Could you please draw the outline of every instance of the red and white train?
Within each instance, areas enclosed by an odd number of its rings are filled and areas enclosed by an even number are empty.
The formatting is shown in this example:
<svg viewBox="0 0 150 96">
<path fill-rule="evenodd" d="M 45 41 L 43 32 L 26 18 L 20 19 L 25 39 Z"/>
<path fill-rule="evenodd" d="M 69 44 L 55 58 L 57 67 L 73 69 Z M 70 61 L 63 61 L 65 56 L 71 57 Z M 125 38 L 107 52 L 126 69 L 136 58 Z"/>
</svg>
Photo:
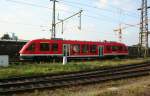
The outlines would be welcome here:
<svg viewBox="0 0 150 96">
<path fill-rule="evenodd" d="M 32 40 L 25 44 L 21 50 L 19 51 L 21 60 L 50 60 L 58 58 L 56 59 L 63 60 L 59 58 L 62 58 L 63 56 L 67 56 L 67 57 L 72 59 L 79 58 L 94 58 L 111 57 L 109 56 L 114 57 L 118 56 L 120 57 L 127 56 L 128 54 L 128 49 L 126 45 L 121 43 L 116 42 L 112 42 L 106 41 L 102 42 L 84 41 L 69 40 L 55 39 L 35 39 L 37 40 Z"/>
</svg>

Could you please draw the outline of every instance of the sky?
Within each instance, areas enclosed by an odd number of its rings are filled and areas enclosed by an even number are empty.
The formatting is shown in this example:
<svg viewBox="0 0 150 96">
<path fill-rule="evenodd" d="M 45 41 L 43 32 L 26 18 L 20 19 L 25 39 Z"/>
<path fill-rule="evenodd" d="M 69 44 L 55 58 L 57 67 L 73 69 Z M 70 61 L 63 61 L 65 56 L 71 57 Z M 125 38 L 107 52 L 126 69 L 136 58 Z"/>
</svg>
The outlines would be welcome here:
<svg viewBox="0 0 150 96">
<path fill-rule="evenodd" d="M 62 35 L 61 24 L 56 25 L 56 36 L 57 38 L 61 38 L 69 40 L 76 40 L 97 41 L 101 41 L 105 40 L 110 41 L 118 41 L 118 33 L 114 32 L 114 28 L 115 29 L 119 28 L 119 24 L 123 25 L 121 26 L 123 27 L 127 27 L 123 30 L 122 41 L 122 42 L 128 45 L 134 45 L 138 43 L 139 39 L 138 40 L 139 34 L 139 27 L 138 25 L 134 27 L 129 27 L 128 24 L 135 25 L 139 23 L 140 21 L 140 12 L 136 10 L 141 7 L 141 0 L 57 0 L 56 7 L 56 22 L 59 22 L 58 18 L 63 19 L 72 15 L 80 11 L 81 10 L 83 10 L 81 18 L 82 23 L 81 26 L 81 30 L 78 29 L 79 25 L 79 19 L 78 15 L 64 22 L 64 30 Z M 48 39 L 51 38 L 51 32 L 50 32 L 52 20 L 52 5 L 53 5 L 52 1 L 48 0 L 0 0 L 0 38 L 3 34 L 7 33 L 10 34 L 15 33 L 19 38 L 20 39 L 30 40 L 35 39 L 44 38 Z M 150 5 L 150 1 L 148 0 L 148 5 Z M 149 10 L 149 14 L 150 16 L 150 12 Z"/>
</svg>

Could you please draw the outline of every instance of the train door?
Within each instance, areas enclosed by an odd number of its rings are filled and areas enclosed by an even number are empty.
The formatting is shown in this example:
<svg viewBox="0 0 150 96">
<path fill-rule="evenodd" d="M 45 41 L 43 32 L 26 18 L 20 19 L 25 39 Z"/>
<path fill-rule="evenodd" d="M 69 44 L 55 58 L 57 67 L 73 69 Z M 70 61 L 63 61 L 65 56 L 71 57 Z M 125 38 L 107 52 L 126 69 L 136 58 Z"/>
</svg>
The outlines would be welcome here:
<svg viewBox="0 0 150 96">
<path fill-rule="evenodd" d="M 103 57 L 103 48 L 104 50 L 103 46 L 99 46 L 98 49 L 99 57 Z"/>
<path fill-rule="evenodd" d="M 64 44 L 63 47 L 63 56 L 70 56 L 70 44 Z"/>
</svg>

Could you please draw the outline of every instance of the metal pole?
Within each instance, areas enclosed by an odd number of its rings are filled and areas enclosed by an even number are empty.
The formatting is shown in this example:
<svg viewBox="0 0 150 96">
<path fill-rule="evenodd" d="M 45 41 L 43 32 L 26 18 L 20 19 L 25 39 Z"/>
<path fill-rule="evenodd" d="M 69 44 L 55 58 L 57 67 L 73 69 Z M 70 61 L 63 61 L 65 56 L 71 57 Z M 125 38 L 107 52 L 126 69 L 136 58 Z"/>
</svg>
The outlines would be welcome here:
<svg viewBox="0 0 150 96">
<path fill-rule="evenodd" d="M 55 18 L 56 6 L 55 7 L 56 3 L 56 0 L 51 0 L 49 1 L 53 1 L 53 10 L 52 23 L 52 31 L 51 38 L 55 38 L 56 36 L 56 29 Z"/>
<path fill-rule="evenodd" d="M 137 9 L 140 10 L 141 10 L 141 15 L 140 28 L 139 39 L 139 43 L 140 45 L 139 44 L 140 55 L 146 57 L 148 56 L 148 34 L 149 36 L 148 27 L 148 11 L 147 11 L 149 7 L 147 5 L 147 0 L 142 0 L 142 3 L 141 8 Z"/>
<path fill-rule="evenodd" d="M 82 11 L 80 11 L 79 16 L 79 25 L 78 29 L 81 30 L 81 15 Z"/>
<path fill-rule="evenodd" d="M 82 12 L 84 11 L 82 10 L 80 10 L 80 11 L 76 13 L 71 16 L 64 19 L 62 20 L 65 21 L 81 13 Z M 62 22 L 62 21 L 60 21 L 55 24 L 63 23 Z"/>
<path fill-rule="evenodd" d="M 70 19 L 75 16 L 79 14 L 79 20 L 80 18 L 79 22 L 79 26 L 78 27 L 81 31 L 81 15 L 83 14 L 80 14 L 84 11 L 82 10 L 80 10 L 80 11 L 64 19 L 59 19 L 59 15 L 58 18 L 59 22 L 55 23 L 55 25 L 59 24 L 60 22 L 62 25 L 62 35 L 64 30 L 63 28 L 64 26 L 64 22 L 69 19 Z"/>
</svg>

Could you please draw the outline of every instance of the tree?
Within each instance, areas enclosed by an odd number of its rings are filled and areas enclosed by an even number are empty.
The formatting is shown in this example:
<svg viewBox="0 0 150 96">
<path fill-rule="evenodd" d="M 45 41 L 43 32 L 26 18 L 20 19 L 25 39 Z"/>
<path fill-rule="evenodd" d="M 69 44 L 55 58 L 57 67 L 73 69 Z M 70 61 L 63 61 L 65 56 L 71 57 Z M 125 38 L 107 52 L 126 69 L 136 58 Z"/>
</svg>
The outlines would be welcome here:
<svg viewBox="0 0 150 96">
<path fill-rule="evenodd" d="M 3 39 L 10 40 L 12 38 L 8 35 L 10 34 L 5 34 L 1 37 L 2 41 Z"/>
</svg>

